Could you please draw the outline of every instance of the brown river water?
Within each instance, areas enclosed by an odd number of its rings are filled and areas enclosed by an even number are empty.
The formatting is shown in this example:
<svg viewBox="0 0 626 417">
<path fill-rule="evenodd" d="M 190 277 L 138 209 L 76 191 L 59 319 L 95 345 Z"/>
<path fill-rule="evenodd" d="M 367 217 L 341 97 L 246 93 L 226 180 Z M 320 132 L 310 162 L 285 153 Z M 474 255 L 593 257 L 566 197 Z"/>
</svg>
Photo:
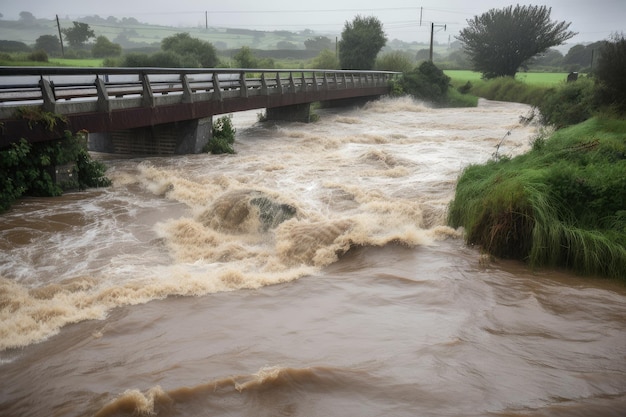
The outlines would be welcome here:
<svg viewBox="0 0 626 417">
<path fill-rule="evenodd" d="M 59 198 L 21 200 L 0 219 L 0 416 L 418 416 L 626 416 L 626 287 L 607 280 L 579 277 L 562 271 L 530 270 L 522 263 L 493 259 L 464 244 L 460 231 L 445 227 L 446 210 L 461 170 L 469 164 L 487 162 L 501 142 L 500 155 L 525 153 L 540 127 L 519 123 L 530 111 L 525 105 L 482 101 L 475 109 L 433 109 L 406 99 L 383 99 L 359 108 L 318 110 L 318 123 L 257 123 L 257 111 L 234 114 L 237 155 L 197 155 L 125 159 L 106 157 L 112 188 L 67 194 Z"/>
</svg>

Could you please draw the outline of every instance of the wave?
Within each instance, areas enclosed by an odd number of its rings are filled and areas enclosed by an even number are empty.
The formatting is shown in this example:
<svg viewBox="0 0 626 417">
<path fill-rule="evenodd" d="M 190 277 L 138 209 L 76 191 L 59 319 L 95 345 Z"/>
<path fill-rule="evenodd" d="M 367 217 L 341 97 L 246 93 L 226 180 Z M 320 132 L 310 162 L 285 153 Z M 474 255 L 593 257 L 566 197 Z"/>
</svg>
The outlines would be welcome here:
<svg viewBox="0 0 626 417">
<path fill-rule="evenodd" d="M 319 366 L 303 368 L 294 368 L 278 366 L 268 366 L 251 375 L 236 375 L 189 387 L 182 387 L 165 390 L 160 386 L 155 386 L 143 392 L 137 389 L 129 389 L 104 405 L 95 413 L 95 417 L 109 417 L 127 415 L 152 415 L 163 416 L 186 415 L 273 415 L 319 415 L 319 409 L 330 408 L 319 405 L 321 401 L 331 404 L 362 397 L 359 401 L 364 410 L 367 409 L 368 395 L 372 398 L 379 396 L 380 386 L 390 386 L 390 381 L 363 371 L 350 369 Z M 395 404 L 407 402 L 409 393 L 415 393 L 415 386 L 398 388 L 395 395 L 393 388 L 387 391 L 386 400 Z"/>
<path fill-rule="evenodd" d="M 444 226 L 447 208 L 459 170 L 470 161 L 483 159 L 480 153 L 495 135 L 492 128 L 503 129 L 491 117 L 494 109 L 478 118 L 471 111 L 431 109 L 411 99 L 385 99 L 369 103 L 361 109 L 311 125 L 285 124 L 254 138 L 259 129 L 244 129 L 239 154 L 228 158 L 205 155 L 113 161 L 109 174 L 115 185 L 109 190 L 68 201 L 64 195 L 55 206 L 45 202 L 46 216 L 25 214 L 17 209 L 0 238 L 7 250 L 1 255 L 7 265 L 0 272 L 0 351 L 25 346 L 56 334 L 65 325 L 91 319 L 103 319 L 115 307 L 139 304 L 173 295 L 196 296 L 287 282 L 315 273 L 337 261 L 353 247 L 381 247 L 394 244 L 409 246 L 429 245 L 448 237 L 458 237 L 458 232 Z M 468 139 L 430 129 L 428 123 L 489 125 L 487 132 L 482 127 Z M 58 226 L 49 227 L 58 212 L 65 213 Z M 518 118 L 514 113 L 507 115 L 506 125 Z M 512 136 L 511 144 L 527 141 Z M 19 233 L 10 231 L 12 225 L 20 226 Z M 24 243 L 19 236 L 30 236 Z M 388 112 L 395 112 L 391 121 Z"/>
</svg>

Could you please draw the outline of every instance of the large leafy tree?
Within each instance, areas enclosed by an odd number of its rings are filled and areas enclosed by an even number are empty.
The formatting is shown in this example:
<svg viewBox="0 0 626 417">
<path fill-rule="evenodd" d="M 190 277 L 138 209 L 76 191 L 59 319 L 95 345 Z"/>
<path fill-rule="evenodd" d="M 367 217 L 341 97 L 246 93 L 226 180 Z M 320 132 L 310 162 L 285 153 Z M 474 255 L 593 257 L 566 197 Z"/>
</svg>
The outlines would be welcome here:
<svg viewBox="0 0 626 417">
<path fill-rule="evenodd" d="M 122 52 L 122 47 L 118 44 L 111 42 L 107 37 L 103 36 L 98 36 L 94 45 L 92 49 L 92 55 L 96 58 L 100 58 L 113 57 L 120 56 Z"/>
<path fill-rule="evenodd" d="M 356 69 L 369 70 L 374 67 L 377 55 L 387 42 L 387 38 L 384 32 L 382 23 L 375 17 L 368 17 L 356 16 L 352 22 L 346 22 L 341 35 L 341 39 L 339 43 L 339 61 L 342 69 Z"/>
<path fill-rule="evenodd" d="M 217 65 L 218 61 L 216 51 L 214 47 L 211 43 L 192 37 L 187 33 L 179 33 L 165 38 L 161 42 L 161 49 L 166 52 L 172 52 L 182 56 L 184 61 L 190 64 L 196 62 L 193 66 L 206 67 L 213 67 Z"/>
<path fill-rule="evenodd" d="M 53 35 L 42 35 L 36 39 L 35 44 L 35 49 L 42 50 L 51 55 L 53 55 L 61 52 L 61 45 L 58 37 Z"/>
<path fill-rule="evenodd" d="M 523 6 L 507 7 L 503 9 L 492 9 L 485 13 L 467 21 L 469 25 L 461 31 L 457 39 L 462 42 L 464 50 L 470 58 L 474 70 L 481 72 L 485 78 L 493 78 L 501 76 L 514 76 L 522 64 L 536 55 L 545 51 L 550 48 L 561 44 L 573 37 L 576 33 L 568 30 L 570 23 L 562 22 L 554 22 L 550 20 L 551 8 L 544 6 Z"/>
<path fill-rule="evenodd" d="M 62 29 L 62 33 L 63 33 L 69 45 L 75 48 L 82 48 L 88 40 L 95 37 L 95 32 L 90 28 L 88 24 L 74 21 L 73 23 L 73 27 L 69 28 Z"/>
</svg>

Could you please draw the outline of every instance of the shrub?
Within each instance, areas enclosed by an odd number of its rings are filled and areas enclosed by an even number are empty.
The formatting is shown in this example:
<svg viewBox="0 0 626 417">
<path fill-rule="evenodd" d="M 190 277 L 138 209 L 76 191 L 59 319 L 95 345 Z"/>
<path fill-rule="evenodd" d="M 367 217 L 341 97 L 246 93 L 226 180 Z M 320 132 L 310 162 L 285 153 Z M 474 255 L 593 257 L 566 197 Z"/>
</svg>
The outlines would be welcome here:
<svg viewBox="0 0 626 417">
<path fill-rule="evenodd" d="M 57 196 L 62 194 L 64 188 L 75 188 L 102 187 L 110 185 L 110 180 L 103 175 L 107 168 L 101 162 L 92 160 L 86 148 L 86 138 L 81 133 L 73 135 L 68 130 L 64 139 L 29 144 L 26 140 L 22 139 L 17 143 L 12 144 L 10 148 L 0 151 L 0 211 L 7 210 L 15 200 L 24 195 L 43 196 Z M 76 179 L 70 184 L 57 184 L 53 178 L 52 171 L 55 166 L 69 164 L 76 163 Z"/>
<path fill-rule="evenodd" d="M 478 97 L 468 94 L 464 94 L 455 89 L 449 89 L 446 96 L 445 103 L 445 107 L 476 107 L 478 103 Z"/>
<path fill-rule="evenodd" d="M 48 62 L 48 54 L 43 50 L 37 50 L 35 51 L 30 53 L 27 58 L 29 61 L 44 62 Z"/>
<path fill-rule="evenodd" d="M 598 107 L 594 98 L 594 84 L 592 80 L 586 77 L 581 77 L 576 82 L 564 83 L 555 88 L 551 89 L 538 106 L 542 117 L 542 122 L 560 128 L 580 123 L 592 117 Z"/>
<path fill-rule="evenodd" d="M 416 98 L 431 102 L 435 104 L 444 104 L 450 81 L 450 77 L 446 75 L 430 61 L 425 61 L 412 71 L 404 74 L 400 83 L 404 92 L 413 96 Z"/>
<path fill-rule="evenodd" d="M 212 137 L 204 148 L 204 152 L 208 152 L 214 154 L 222 154 L 226 153 L 233 154 L 236 152 L 232 146 L 234 142 L 236 130 L 232 124 L 232 115 L 228 115 L 219 118 L 213 122 L 212 133 Z"/>
<path fill-rule="evenodd" d="M 126 67 L 145 67 L 149 66 L 150 58 L 148 54 L 144 53 L 132 52 L 134 53 L 129 53 L 123 57 L 121 66 Z"/>
<path fill-rule="evenodd" d="M 376 59 L 375 68 L 376 70 L 391 71 L 404 72 L 402 73 L 409 72 L 413 68 L 414 62 L 412 58 L 409 54 L 399 51 L 391 51 L 383 54 Z"/>
<path fill-rule="evenodd" d="M 165 52 L 161 51 L 162 52 L 157 52 L 151 55 L 148 60 L 148 66 L 156 67 L 169 68 L 176 68 L 185 67 L 182 63 L 182 58 L 179 54 L 169 51 Z"/>
<path fill-rule="evenodd" d="M 323 49 L 312 61 L 309 67 L 316 69 L 339 69 L 339 60 L 334 52 L 328 49 Z"/>
</svg>

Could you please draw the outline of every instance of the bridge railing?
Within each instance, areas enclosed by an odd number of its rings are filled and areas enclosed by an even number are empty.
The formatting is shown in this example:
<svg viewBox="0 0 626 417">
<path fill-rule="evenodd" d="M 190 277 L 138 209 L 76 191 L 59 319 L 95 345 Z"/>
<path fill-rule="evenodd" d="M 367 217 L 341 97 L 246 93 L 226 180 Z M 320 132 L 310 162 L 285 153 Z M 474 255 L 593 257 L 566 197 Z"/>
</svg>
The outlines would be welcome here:
<svg viewBox="0 0 626 417">
<path fill-rule="evenodd" d="M 158 105 L 210 100 L 223 100 L 227 98 L 355 88 L 363 88 L 387 86 L 399 73 L 387 71 L 376 71 L 297 69 L 203 69 L 177 68 L 81 68 L 59 67 L 0 67 L 0 119 L 10 118 L 16 107 L 31 106 L 42 106 L 44 110 L 64 114 L 122 109 L 144 106 L 153 107 Z"/>
</svg>

